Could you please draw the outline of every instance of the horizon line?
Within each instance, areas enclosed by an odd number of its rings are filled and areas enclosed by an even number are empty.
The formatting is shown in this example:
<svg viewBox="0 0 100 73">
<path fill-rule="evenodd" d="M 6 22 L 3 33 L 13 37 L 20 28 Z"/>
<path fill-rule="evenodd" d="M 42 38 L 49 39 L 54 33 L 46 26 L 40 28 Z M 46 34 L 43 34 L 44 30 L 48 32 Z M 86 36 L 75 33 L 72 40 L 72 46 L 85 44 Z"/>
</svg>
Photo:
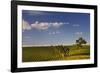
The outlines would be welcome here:
<svg viewBox="0 0 100 73">
<path fill-rule="evenodd" d="M 47 44 L 49 45 L 22 45 L 22 47 L 33 47 L 44 46 L 56 46 L 61 45 L 65 46 L 70 45 L 76 45 L 74 44 L 59 44 L 53 45 L 49 44 L 51 45 Z M 82 44 L 85 45 L 90 45 L 90 43 L 86 43 L 88 44 Z"/>
</svg>

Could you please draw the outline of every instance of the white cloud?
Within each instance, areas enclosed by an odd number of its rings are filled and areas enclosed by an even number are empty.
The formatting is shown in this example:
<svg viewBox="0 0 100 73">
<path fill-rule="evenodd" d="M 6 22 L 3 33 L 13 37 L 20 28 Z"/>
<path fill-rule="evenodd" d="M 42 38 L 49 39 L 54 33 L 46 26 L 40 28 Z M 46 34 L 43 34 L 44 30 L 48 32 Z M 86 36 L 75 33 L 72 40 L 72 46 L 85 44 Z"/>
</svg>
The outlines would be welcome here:
<svg viewBox="0 0 100 73">
<path fill-rule="evenodd" d="M 56 34 L 59 34 L 61 32 L 57 31 L 56 30 Z"/>
<path fill-rule="evenodd" d="M 22 27 L 23 31 L 26 30 L 31 30 L 31 25 L 30 27 L 29 23 L 24 20 L 22 20 Z"/>
<path fill-rule="evenodd" d="M 75 27 L 79 27 L 81 25 L 77 24 L 74 24 L 71 26 Z"/>
<path fill-rule="evenodd" d="M 55 31 L 53 32 L 49 32 L 49 35 L 53 35 L 60 34 L 60 32 L 59 31 Z"/>
<path fill-rule="evenodd" d="M 57 34 L 55 33 L 57 32 L 52 32 L 53 35 Z"/>
<path fill-rule="evenodd" d="M 31 24 L 31 27 L 37 29 L 41 30 L 45 30 L 49 28 L 49 24 L 45 22 L 38 23 L 40 22 L 36 21 L 35 23 Z"/>
<path fill-rule="evenodd" d="M 53 25 L 52 26 L 56 28 L 58 28 L 62 26 L 64 24 L 60 22 L 61 23 L 56 22 L 51 24 Z"/>
<path fill-rule="evenodd" d="M 67 24 L 67 25 L 71 23 L 67 22 L 63 24 Z"/>
<path fill-rule="evenodd" d="M 22 26 L 23 32 L 26 30 L 36 29 L 41 30 L 45 30 L 51 27 L 54 28 L 58 29 L 59 28 L 64 24 L 61 22 L 56 22 L 52 23 L 46 22 L 41 22 L 37 21 L 32 24 L 29 24 L 27 21 L 23 20 L 22 22 Z M 60 32 L 55 32 L 58 33 Z M 54 33 L 53 32 L 53 34 L 54 34 Z"/>
<path fill-rule="evenodd" d="M 84 33 L 82 32 L 75 32 L 75 35 L 82 35 Z"/>
<path fill-rule="evenodd" d="M 35 23 L 31 24 L 31 27 L 37 29 L 41 30 L 45 30 L 49 28 L 50 27 L 58 28 L 62 26 L 64 24 L 60 22 L 61 23 L 56 22 L 52 23 L 44 22 L 40 22 L 40 24 L 37 20 Z"/>
</svg>

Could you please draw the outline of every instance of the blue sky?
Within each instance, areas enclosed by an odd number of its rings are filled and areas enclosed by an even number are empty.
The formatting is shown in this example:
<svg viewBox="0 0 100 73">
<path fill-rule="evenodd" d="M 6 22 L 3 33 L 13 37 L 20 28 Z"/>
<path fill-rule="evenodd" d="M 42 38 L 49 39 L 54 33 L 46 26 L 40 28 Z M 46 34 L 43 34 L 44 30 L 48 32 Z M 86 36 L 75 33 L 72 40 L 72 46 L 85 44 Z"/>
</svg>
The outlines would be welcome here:
<svg viewBox="0 0 100 73">
<path fill-rule="evenodd" d="M 22 13 L 22 41 L 23 45 L 56 45 L 60 44 L 58 45 L 64 44 L 62 45 L 74 44 L 76 39 L 80 38 L 78 37 L 83 37 L 89 44 L 90 40 L 90 14 L 86 13 L 80 13 L 64 12 L 57 12 L 39 11 L 27 10 L 23 10 Z"/>
</svg>

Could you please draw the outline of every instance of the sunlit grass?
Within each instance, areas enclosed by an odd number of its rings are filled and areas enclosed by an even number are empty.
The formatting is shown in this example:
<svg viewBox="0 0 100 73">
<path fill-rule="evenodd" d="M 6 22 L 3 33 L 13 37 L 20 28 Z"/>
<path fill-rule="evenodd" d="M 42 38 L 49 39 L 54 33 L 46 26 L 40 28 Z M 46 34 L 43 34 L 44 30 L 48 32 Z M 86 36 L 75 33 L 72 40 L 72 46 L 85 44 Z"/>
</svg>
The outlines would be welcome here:
<svg viewBox="0 0 100 73">
<path fill-rule="evenodd" d="M 74 60 L 89 59 L 90 57 L 90 46 L 88 45 L 84 45 L 83 47 L 79 48 L 74 45 L 70 46 L 64 46 L 64 48 L 69 48 L 69 51 L 68 55 L 64 56 L 64 53 L 60 52 L 61 51 L 63 50 L 58 46 L 53 46 L 55 47 L 50 46 L 46 46 L 36 47 L 23 47 L 22 52 L 22 61 L 25 62 L 30 62 L 41 61 L 45 61 L 60 60 Z M 60 48 L 60 51 L 59 50 Z"/>
</svg>

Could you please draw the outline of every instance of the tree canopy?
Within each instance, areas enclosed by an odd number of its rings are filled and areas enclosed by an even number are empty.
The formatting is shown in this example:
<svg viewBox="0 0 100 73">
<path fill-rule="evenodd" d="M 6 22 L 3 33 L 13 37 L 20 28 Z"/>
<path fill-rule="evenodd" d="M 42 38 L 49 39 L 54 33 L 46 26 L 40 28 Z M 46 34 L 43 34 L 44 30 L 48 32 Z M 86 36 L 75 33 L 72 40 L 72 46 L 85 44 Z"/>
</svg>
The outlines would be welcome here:
<svg viewBox="0 0 100 73">
<path fill-rule="evenodd" d="M 86 40 L 81 37 L 80 36 L 78 40 L 76 40 L 76 44 L 81 47 L 82 47 L 82 44 L 86 44 L 87 43 Z"/>
</svg>

